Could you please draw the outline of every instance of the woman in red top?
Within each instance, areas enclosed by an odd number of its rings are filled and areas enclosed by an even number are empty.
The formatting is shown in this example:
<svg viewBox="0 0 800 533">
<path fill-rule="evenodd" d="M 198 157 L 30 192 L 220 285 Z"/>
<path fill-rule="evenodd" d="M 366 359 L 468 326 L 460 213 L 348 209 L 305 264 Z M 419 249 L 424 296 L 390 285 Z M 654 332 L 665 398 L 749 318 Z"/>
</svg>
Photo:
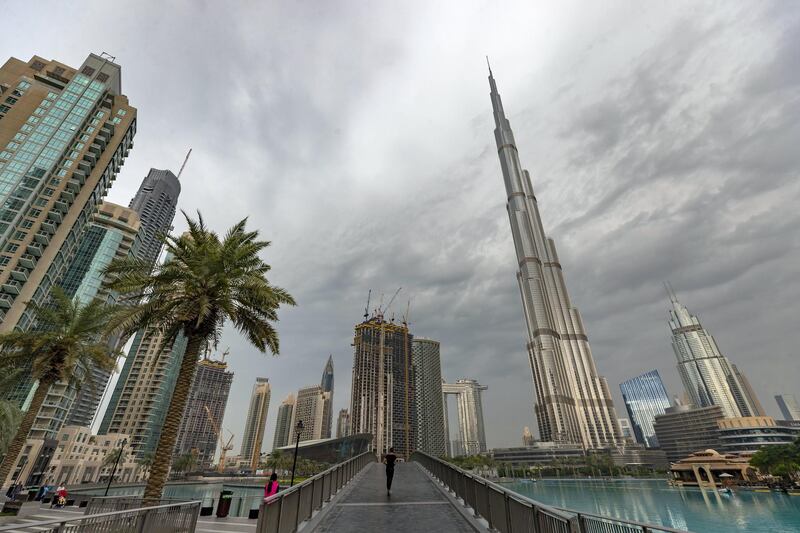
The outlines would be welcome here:
<svg viewBox="0 0 800 533">
<path fill-rule="evenodd" d="M 265 500 L 271 496 L 277 494 L 280 488 L 277 479 L 277 474 L 272 472 L 269 482 L 266 484 L 264 492 L 264 498 Z"/>
</svg>

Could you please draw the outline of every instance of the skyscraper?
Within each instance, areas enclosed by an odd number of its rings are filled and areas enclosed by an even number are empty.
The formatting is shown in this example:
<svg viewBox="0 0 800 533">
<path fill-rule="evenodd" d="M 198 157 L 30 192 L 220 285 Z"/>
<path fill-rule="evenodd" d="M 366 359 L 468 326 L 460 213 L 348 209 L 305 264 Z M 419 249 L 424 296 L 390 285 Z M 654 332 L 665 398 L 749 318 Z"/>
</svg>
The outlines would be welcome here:
<svg viewBox="0 0 800 533">
<path fill-rule="evenodd" d="M 455 448 L 467 455 L 475 455 L 487 451 L 482 402 L 482 391 L 487 390 L 486 386 L 480 385 L 476 380 L 468 379 L 460 379 L 453 383 L 442 383 L 444 412 L 444 421 L 449 420 L 446 399 L 446 395 L 455 395 L 457 399 L 457 406 L 460 440 L 452 441 L 461 443 Z M 446 433 L 450 433 L 445 424 Z M 455 450 L 450 454 L 456 454 Z"/>
<path fill-rule="evenodd" d="M 528 426 L 524 427 L 522 438 L 524 446 L 534 446 L 535 442 L 535 439 Z"/>
<path fill-rule="evenodd" d="M 758 410 L 753 404 L 727 358 L 721 353 L 715 340 L 700 323 L 698 318 L 690 313 L 686 307 L 680 303 L 671 287 L 667 286 L 672 308 L 669 312 L 669 322 L 672 333 L 672 347 L 678 361 L 678 370 L 685 388 L 694 407 L 720 406 L 726 418 L 753 416 Z"/>
<path fill-rule="evenodd" d="M 33 316 L 27 302 L 43 304 L 49 296 L 52 286 L 62 278 L 96 209 L 108 191 L 131 148 L 136 130 L 136 111 L 121 92 L 120 67 L 108 57 L 90 54 L 79 69 L 35 56 L 27 63 L 11 57 L 0 69 L 0 248 L 0 333 L 31 328 Z M 52 438 L 63 424 L 77 392 L 74 382 L 53 384 L 31 431 L 32 438 Z M 8 396 L 19 405 L 25 404 L 34 390 L 30 374 L 25 370 Z M 85 369 L 75 368 L 78 378 L 85 373 Z"/>
<path fill-rule="evenodd" d="M 408 458 L 416 445 L 416 414 L 413 366 L 411 362 L 411 346 L 413 338 L 406 324 L 398 324 L 384 320 L 383 314 L 378 313 L 355 326 L 354 344 L 354 359 L 350 409 L 352 434 L 368 433 L 374 436 L 370 448 L 380 455 L 387 453 L 392 446 L 399 457 Z"/>
<path fill-rule="evenodd" d="M 163 334 L 154 328 L 147 328 L 136 333 L 132 344 L 101 424 L 99 434 L 122 433 L 130 435 L 129 446 L 138 458 L 155 451 L 175 386 L 187 341 L 181 334 L 174 343 L 165 342 Z"/>
<path fill-rule="evenodd" d="M 800 421 L 800 406 L 794 394 L 784 394 L 782 395 L 776 395 L 775 398 L 782 415 L 785 420 L 789 420 Z"/>
<path fill-rule="evenodd" d="M 332 425 L 332 407 L 334 388 L 334 373 L 332 355 L 330 355 L 323 372 L 320 386 L 322 391 L 328 394 L 327 395 L 324 406 L 323 418 L 320 438 L 330 438 Z"/>
<path fill-rule="evenodd" d="M 436 456 L 445 456 L 447 445 L 447 440 L 444 429 L 447 422 L 444 417 L 444 411 L 442 387 L 442 377 L 440 355 L 440 343 L 434 340 L 418 338 L 414 338 L 412 344 L 412 363 L 414 367 L 417 419 L 418 428 L 417 439 L 417 450 Z"/>
<path fill-rule="evenodd" d="M 223 419 L 234 374 L 227 370 L 227 362 L 203 359 L 198 362 L 176 440 L 175 455 L 196 454 L 197 466 L 201 469 L 209 468 L 213 461 L 219 440 L 218 433 L 223 431 Z"/>
<path fill-rule="evenodd" d="M 765 411 L 754 390 L 745 374 L 734 364 L 731 364 L 735 381 L 739 383 L 741 387 L 741 392 L 743 396 L 743 400 L 745 404 L 751 406 L 752 410 L 749 416 L 767 416 Z"/>
<path fill-rule="evenodd" d="M 130 208 L 134 210 L 141 216 L 141 228 L 140 233 L 141 243 L 137 252 L 137 257 L 154 266 L 162 246 L 162 237 L 171 230 L 181 189 L 180 183 L 177 177 L 169 170 L 151 169 L 142 182 L 136 194 L 130 203 Z"/>
<path fill-rule="evenodd" d="M 59 284 L 67 296 L 79 299 L 84 305 L 96 297 L 110 303 L 115 303 L 118 295 L 109 293 L 103 286 L 105 279 L 103 271 L 114 259 L 127 257 L 135 247 L 140 223 L 138 215 L 133 210 L 108 202 L 103 202 L 81 239 L 77 250 L 62 280 Z M 66 425 L 90 427 L 112 372 L 96 367 L 91 368 L 91 382 L 84 383 L 78 392 L 67 417 Z M 52 397 L 45 402 L 57 406 L 63 402 L 62 398 Z"/>
<path fill-rule="evenodd" d="M 337 420 L 336 438 L 341 438 L 349 436 L 351 433 L 351 421 L 349 411 L 346 409 L 340 409 Z"/>
<path fill-rule="evenodd" d="M 658 443 L 653 425 L 656 417 L 665 413 L 666 409 L 670 407 L 669 397 L 657 370 L 653 370 L 621 383 L 620 388 L 636 441 L 649 447 L 658 447 Z"/>
<path fill-rule="evenodd" d="M 546 236 L 528 171 L 522 169 L 514 137 L 491 71 L 489 77 L 495 124 L 495 137 L 507 194 L 507 206 L 519 269 L 517 274 L 529 340 L 527 347 L 536 394 L 535 411 L 542 440 L 582 444 L 586 448 L 598 448 L 617 444 L 620 440 L 616 414 L 606 380 L 598 374 L 580 314 L 570 301 L 554 241 Z"/>
<path fill-rule="evenodd" d="M 273 450 L 288 445 L 292 431 L 292 421 L 293 411 L 296 401 L 294 395 L 290 394 L 282 403 L 279 407 L 277 414 L 276 427 L 273 442 Z"/>
<path fill-rule="evenodd" d="M 706 407 L 693 408 L 685 405 L 676 405 L 668 408 L 664 414 L 656 417 L 654 427 L 660 447 L 665 453 L 669 461 L 673 462 L 684 458 L 693 453 L 706 449 L 721 449 L 721 445 L 718 422 L 725 417 L 721 407 L 714 405 Z"/>
<path fill-rule="evenodd" d="M 300 420 L 303 422 L 303 429 L 300 435 L 300 441 L 315 440 L 328 437 L 324 437 L 324 431 L 325 415 L 330 409 L 330 392 L 325 392 L 321 386 L 312 386 L 303 388 L 298 391 L 296 402 L 292 414 L 292 420 L 290 428 L 295 428 Z M 290 431 L 290 441 L 298 437 L 294 432 Z M 330 428 L 327 429 L 329 435 Z"/>
<path fill-rule="evenodd" d="M 109 57 L 90 54 L 79 69 L 35 56 L 27 63 L 11 57 L 0 69 L 0 168 L 0 272 L 0 333 L 30 328 L 33 314 L 26 304 L 30 301 L 42 304 L 49 295 L 51 287 L 61 279 L 93 214 L 112 184 L 132 145 L 136 129 L 136 111 L 121 92 L 120 67 Z M 26 394 L 31 385 L 28 381 L 20 392 Z"/>
<path fill-rule="evenodd" d="M 271 389 L 268 378 L 257 377 L 256 382 L 253 388 L 245 426 L 240 455 L 242 460 L 249 462 L 250 468 L 254 470 L 257 468 L 260 457 L 271 393 Z"/>
</svg>

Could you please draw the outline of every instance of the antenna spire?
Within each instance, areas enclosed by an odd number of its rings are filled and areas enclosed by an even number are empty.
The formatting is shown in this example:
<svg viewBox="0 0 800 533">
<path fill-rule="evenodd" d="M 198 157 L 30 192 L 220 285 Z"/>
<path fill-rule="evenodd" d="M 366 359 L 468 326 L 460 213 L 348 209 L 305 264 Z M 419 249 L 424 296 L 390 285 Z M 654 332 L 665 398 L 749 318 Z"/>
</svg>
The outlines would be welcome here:
<svg viewBox="0 0 800 533">
<path fill-rule="evenodd" d="M 192 152 L 192 149 L 190 148 L 182 165 L 177 176 L 178 180 L 179 179 L 185 167 Z"/>
<path fill-rule="evenodd" d="M 488 55 L 486 56 L 487 66 L 489 71 L 490 77 L 493 76 L 489 60 Z"/>
</svg>

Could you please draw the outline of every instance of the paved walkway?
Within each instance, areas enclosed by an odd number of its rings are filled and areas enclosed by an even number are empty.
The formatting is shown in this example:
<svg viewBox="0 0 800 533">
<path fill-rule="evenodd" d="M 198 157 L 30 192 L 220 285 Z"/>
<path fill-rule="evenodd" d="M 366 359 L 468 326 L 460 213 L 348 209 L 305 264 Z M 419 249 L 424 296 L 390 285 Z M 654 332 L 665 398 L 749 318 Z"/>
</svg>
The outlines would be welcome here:
<svg viewBox="0 0 800 533">
<path fill-rule="evenodd" d="M 387 495 L 385 484 L 385 466 L 377 463 L 370 465 L 333 503 L 330 509 L 312 531 L 316 533 L 362 531 L 398 532 L 405 533 L 412 531 L 435 531 L 439 533 L 454 533 L 484 531 L 475 527 L 460 511 L 452 500 L 445 495 L 416 463 L 397 463 L 391 495 Z"/>
</svg>

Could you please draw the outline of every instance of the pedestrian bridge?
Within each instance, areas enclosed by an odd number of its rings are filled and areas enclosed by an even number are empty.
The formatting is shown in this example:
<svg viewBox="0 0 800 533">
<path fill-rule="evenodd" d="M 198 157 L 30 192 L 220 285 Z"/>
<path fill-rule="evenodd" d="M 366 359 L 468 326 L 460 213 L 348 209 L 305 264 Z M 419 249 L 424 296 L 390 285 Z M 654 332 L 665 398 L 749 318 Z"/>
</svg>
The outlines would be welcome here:
<svg viewBox="0 0 800 533">
<path fill-rule="evenodd" d="M 370 452 L 344 462 L 272 497 L 260 506 L 257 520 L 238 518 L 223 519 L 199 516 L 200 502 L 185 502 L 104 512 L 109 510 L 109 501 L 101 507 L 89 505 L 85 513 L 75 510 L 48 511 L 41 508 L 37 514 L 0 525 L 0 533 L 57 532 L 173 533 L 214 532 L 256 533 L 333 532 L 469 532 L 498 531 L 502 533 L 687 533 L 680 530 L 553 508 L 522 496 L 443 461 L 421 453 L 414 453 L 411 463 L 397 463 L 391 494 L 387 494 L 384 468 Z"/>
</svg>

